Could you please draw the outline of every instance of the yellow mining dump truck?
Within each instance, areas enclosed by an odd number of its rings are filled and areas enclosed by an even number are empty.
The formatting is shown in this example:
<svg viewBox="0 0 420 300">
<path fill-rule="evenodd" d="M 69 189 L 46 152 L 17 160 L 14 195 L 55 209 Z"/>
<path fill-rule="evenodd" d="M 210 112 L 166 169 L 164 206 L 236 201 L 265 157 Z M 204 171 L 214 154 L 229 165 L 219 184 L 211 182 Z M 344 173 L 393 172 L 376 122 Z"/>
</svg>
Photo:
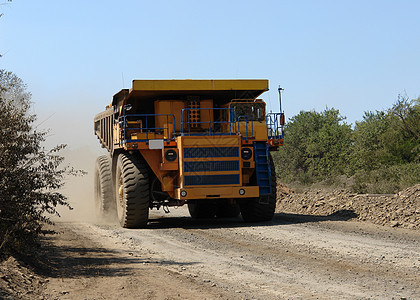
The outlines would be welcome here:
<svg viewBox="0 0 420 300">
<path fill-rule="evenodd" d="M 271 220 L 275 211 L 276 199 L 276 175 L 269 151 L 278 149 L 283 143 L 284 114 L 280 113 L 266 113 L 266 103 L 256 98 L 268 89 L 268 80 L 133 80 L 132 88 L 122 90 L 113 96 L 112 102 L 105 110 L 94 117 L 94 131 L 101 143 L 111 154 L 97 158 L 95 176 L 95 199 L 98 213 L 104 215 L 117 213 L 121 226 L 131 228 L 147 226 L 150 209 L 162 207 L 166 211 L 172 206 L 187 205 L 192 218 L 237 217 L 240 213 L 245 221 L 252 222 Z"/>
</svg>

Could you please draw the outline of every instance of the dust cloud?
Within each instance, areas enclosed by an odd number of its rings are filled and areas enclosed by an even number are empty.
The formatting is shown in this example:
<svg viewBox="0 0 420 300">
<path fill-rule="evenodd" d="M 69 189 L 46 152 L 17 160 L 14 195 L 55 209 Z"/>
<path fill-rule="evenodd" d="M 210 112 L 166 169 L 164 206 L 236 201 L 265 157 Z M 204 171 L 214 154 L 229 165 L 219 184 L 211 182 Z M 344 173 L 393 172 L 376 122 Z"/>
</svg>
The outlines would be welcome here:
<svg viewBox="0 0 420 300">
<path fill-rule="evenodd" d="M 64 179 L 65 185 L 59 192 L 68 197 L 68 202 L 74 210 L 70 210 L 66 207 L 58 206 L 57 209 L 61 217 L 50 216 L 53 221 L 77 222 L 93 222 L 97 223 L 94 202 L 94 170 L 97 157 L 109 153 L 104 149 L 102 149 L 93 131 L 93 123 L 94 115 L 103 109 L 102 103 L 108 102 L 95 95 L 85 94 L 80 91 L 74 91 L 57 101 L 56 96 L 51 96 L 50 102 L 40 103 L 35 103 L 34 108 L 34 112 L 38 117 L 35 129 L 48 132 L 47 138 L 43 146 L 47 149 L 51 149 L 57 145 L 62 144 L 66 144 L 67 148 L 58 153 L 65 158 L 63 165 L 86 171 L 86 175 L 77 177 L 69 176 Z M 85 100 L 90 98 L 90 102 Z"/>
<path fill-rule="evenodd" d="M 58 211 L 61 217 L 58 219 L 54 217 L 54 220 L 59 220 L 67 222 L 89 222 L 93 223 L 98 221 L 95 214 L 94 195 L 94 171 L 96 158 L 102 153 L 95 153 L 87 146 L 76 149 L 67 149 L 61 153 L 65 158 L 64 164 L 73 167 L 76 169 L 87 171 L 86 175 L 74 177 L 75 176 L 68 176 L 64 181 L 65 184 L 61 191 L 62 194 L 68 197 L 68 202 L 74 210 L 70 210 L 66 207 L 58 207 Z"/>
</svg>

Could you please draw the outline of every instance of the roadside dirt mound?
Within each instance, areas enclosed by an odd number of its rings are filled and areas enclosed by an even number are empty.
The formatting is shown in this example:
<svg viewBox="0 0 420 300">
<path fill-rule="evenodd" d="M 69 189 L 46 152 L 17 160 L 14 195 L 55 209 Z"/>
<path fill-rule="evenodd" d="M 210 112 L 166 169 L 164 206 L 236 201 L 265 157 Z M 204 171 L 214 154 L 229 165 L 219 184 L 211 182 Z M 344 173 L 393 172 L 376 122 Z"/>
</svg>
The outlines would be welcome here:
<svg viewBox="0 0 420 300">
<path fill-rule="evenodd" d="M 342 212 L 354 212 L 359 220 L 372 222 L 376 224 L 395 227 L 398 226 L 413 229 L 420 229 L 420 184 L 413 186 L 394 195 L 360 194 L 355 194 L 345 190 L 329 191 L 317 190 L 300 193 L 296 193 L 284 186 L 280 184 L 277 188 L 278 195 L 276 212 L 305 214 L 310 215 L 338 215 Z"/>
<path fill-rule="evenodd" d="M 0 299 L 34 299 L 38 295 L 38 291 L 45 282 L 41 277 L 33 272 L 23 263 L 17 260 L 13 257 L 9 257 L 8 259 L 0 263 Z"/>
</svg>

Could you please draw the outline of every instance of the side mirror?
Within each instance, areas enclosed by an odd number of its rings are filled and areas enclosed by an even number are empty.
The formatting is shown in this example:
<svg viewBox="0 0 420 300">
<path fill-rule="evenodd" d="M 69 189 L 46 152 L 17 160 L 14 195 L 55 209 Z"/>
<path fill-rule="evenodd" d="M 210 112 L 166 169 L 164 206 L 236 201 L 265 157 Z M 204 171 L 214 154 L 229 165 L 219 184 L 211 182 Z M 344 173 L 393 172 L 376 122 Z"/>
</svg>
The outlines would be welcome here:
<svg viewBox="0 0 420 300">
<path fill-rule="evenodd" d="M 285 125 L 285 117 L 284 113 L 280 113 L 280 125 L 283 126 Z"/>
</svg>

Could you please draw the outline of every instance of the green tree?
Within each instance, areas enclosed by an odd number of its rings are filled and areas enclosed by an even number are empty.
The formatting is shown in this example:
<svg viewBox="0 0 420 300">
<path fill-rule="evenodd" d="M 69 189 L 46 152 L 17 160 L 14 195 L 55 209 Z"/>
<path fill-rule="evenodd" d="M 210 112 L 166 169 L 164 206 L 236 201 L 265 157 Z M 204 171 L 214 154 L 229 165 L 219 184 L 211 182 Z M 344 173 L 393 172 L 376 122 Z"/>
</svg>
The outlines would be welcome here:
<svg viewBox="0 0 420 300">
<path fill-rule="evenodd" d="M 389 132 L 391 121 L 388 115 L 382 111 L 378 111 L 374 112 L 365 112 L 362 122 L 356 122 L 355 129 L 353 135 L 354 143 L 351 155 L 353 164 L 352 165 L 352 171 L 362 170 L 372 170 L 377 168 L 387 160 L 389 159 L 389 154 L 386 149 L 385 146 L 387 135 L 386 133 Z"/>
<path fill-rule="evenodd" d="M 392 149 L 395 154 L 400 156 L 403 161 L 408 162 L 415 161 L 420 162 L 420 97 L 410 101 L 407 96 L 403 96 L 399 95 L 397 101 L 389 111 L 389 114 L 392 115 L 395 123 L 395 131 L 398 132 L 399 138 L 399 142 L 396 147 Z"/>
<path fill-rule="evenodd" d="M 291 118 L 285 128 L 285 145 L 280 151 L 277 157 L 278 174 L 285 181 L 294 181 L 296 179 L 302 183 L 308 183 L 322 180 L 326 178 L 344 173 L 349 162 L 349 158 L 352 132 L 351 126 L 344 122 L 345 118 L 341 116 L 338 110 L 326 108 L 323 112 L 319 113 L 314 111 L 302 111 L 297 115 Z"/>
<path fill-rule="evenodd" d="M 26 91 L 26 86 L 21 79 L 12 73 L 0 69 L 0 257 L 15 252 L 23 252 L 33 246 L 39 234 L 43 232 L 42 226 L 50 221 L 47 214 L 58 214 L 56 210 L 57 205 L 62 205 L 70 207 L 65 196 L 58 191 L 63 185 L 63 180 L 65 176 L 70 174 L 75 175 L 81 173 L 68 167 L 60 167 L 64 159 L 58 154 L 66 145 L 60 145 L 48 151 L 43 148 L 41 144 L 45 141 L 46 133 L 38 131 L 34 125 L 37 116 L 29 113 L 31 94 Z"/>
<path fill-rule="evenodd" d="M 399 96 L 393 107 L 385 111 L 366 112 L 362 121 L 356 123 L 353 136 L 354 142 L 351 158 L 351 171 L 348 175 L 354 175 L 355 183 L 354 190 L 358 192 L 391 193 L 408 186 L 420 182 L 420 99 L 410 100 L 406 97 Z"/>
<path fill-rule="evenodd" d="M 419 160 L 420 126 L 420 103 L 419 99 L 410 101 L 406 98 L 399 96 L 397 101 L 392 108 L 386 111 L 366 112 L 361 122 L 357 122 L 354 131 L 354 148 L 352 158 L 356 170 L 363 170 L 367 171 L 379 168 L 384 165 L 391 165 L 409 163 Z"/>
</svg>

